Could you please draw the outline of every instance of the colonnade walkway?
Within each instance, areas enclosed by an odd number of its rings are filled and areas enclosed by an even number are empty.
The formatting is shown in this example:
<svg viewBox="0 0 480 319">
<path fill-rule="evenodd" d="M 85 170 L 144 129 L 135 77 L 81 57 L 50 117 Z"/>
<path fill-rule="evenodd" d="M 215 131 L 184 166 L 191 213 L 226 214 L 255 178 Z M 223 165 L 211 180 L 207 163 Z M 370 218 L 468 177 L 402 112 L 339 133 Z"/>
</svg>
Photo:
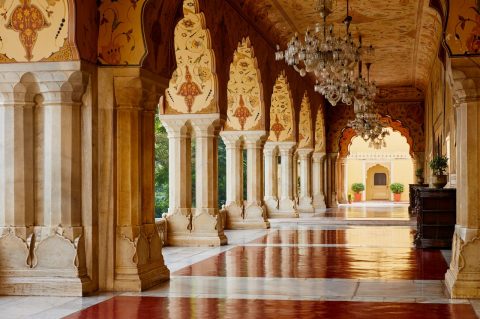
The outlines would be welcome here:
<svg viewBox="0 0 480 319">
<path fill-rule="evenodd" d="M 0 297 L 1 318 L 14 318 L 13 315 L 36 318 L 114 318 L 118 319 L 145 318 L 335 318 L 415 318 L 470 319 L 477 318 L 475 311 L 480 314 L 480 302 L 472 300 L 448 299 L 443 282 L 448 265 L 449 251 L 433 250 L 417 250 L 412 245 L 415 228 L 413 221 L 408 218 L 407 206 L 403 204 L 387 205 L 383 203 L 344 206 L 327 211 L 327 217 L 314 217 L 306 219 L 272 220 L 270 230 L 246 230 L 226 231 L 230 245 L 219 247 L 164 247 L 163 252 L 166 263 L 171 272 L 171 281 L 141 293 L 100 294 L 89 297 Z"/>
</svg>

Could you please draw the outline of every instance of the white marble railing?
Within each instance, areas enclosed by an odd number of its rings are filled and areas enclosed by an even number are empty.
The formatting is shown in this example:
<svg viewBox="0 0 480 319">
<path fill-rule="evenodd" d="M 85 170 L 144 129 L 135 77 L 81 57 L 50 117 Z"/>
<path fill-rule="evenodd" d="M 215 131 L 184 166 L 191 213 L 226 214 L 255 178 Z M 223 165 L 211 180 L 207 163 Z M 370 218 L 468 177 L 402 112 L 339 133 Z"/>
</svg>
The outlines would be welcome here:
<svg viewBox="0 0 480 319">
<path fill-rule="evenodd" d="M 383 160 L 402 159 L 411 159 L 411 157 L 409 153 L 400 152 L 390 153 L 362 153 L 358 152 L 360 153 L 355 153 L 351 154 L 346 158 L 348 159 L 363 160 Z"/>
</svg>

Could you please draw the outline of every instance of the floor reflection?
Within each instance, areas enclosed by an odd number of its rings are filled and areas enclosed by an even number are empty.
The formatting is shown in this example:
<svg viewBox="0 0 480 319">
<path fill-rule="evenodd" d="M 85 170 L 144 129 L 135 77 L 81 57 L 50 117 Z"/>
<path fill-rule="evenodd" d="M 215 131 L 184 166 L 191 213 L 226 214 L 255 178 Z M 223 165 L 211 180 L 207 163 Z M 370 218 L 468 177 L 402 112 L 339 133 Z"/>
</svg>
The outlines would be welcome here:
<svg viewBox="0 0 480 319">
<path fill-rule="evenodd" d="M 233 249 L 175 272 L 174 275 L 187 276 L 253 277 L 284 278 L 334 278 L 357 279 L 402 279 L 413 280 L 417 279 L 436 280 L 442 280 L 447 269 L 447 265 L 440 251 L 434 250 L 417 250 L 410 248 L 352 247 L 316 247 L 240 246 Z"/>
<path fill-rule="evenodd" d="M 273 318 L 277 319 L 288 318 L 323 318 L 338 319 L 342 318 L 375 319 L 393 318 L 398 319 L 426 319 L 431 318 L 454 319 L 475 319 L 476 317 L 470 304 L 431 304 L 409 303 L 383 303 L 361 302 L 272 300 L 197 298 L 167 298 L 145 297 L 116 297 L 67 317 L 65 319 L 109 318 L 123 319 L 140 318 L 245 318 Z"/>
</svg>

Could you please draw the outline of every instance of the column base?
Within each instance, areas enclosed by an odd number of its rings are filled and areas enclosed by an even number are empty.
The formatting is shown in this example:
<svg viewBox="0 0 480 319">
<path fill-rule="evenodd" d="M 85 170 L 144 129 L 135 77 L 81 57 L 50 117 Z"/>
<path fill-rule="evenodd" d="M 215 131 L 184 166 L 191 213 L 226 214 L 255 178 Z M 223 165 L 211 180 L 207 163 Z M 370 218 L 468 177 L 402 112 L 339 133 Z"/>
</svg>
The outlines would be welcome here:
<svg viewBox="0 0 480 319">
<path fill-rule="evenodd" d="M 156 225 L 152 223 L 138 226 L 121 226 L 117 227 L 116 245 L 115 267 L 114 282 L 113 287 L 114 291 L 142 291 L 169 279 L 170 274 L 168 269 L 165 265 L 162 253 L 162 243 Z"/>
<path fill-rule="evenodd" d="M 228 242 L 227 238 L 224 233 L 225 215 L 223 212 L 219 212 L 217 208 L 194 208 L 194 215 L 191 214 L 187 216 L 180 212 L 169 216 L 167 216 L 168 228 L 168 244 L 172 246 L 196 247 L 200 247 L 209 246 L 207 247 L 226 245 Z"/>
<path fill-rule="evenodd" d="M 314 212 L 314 208 L 312 204 L 312 198 L 310 197 L 304 197 L 299 199 L 299 203 L 297 209 L 298 212 L 302 214 L 313 214 Z"/>
<path fill-rule="evenodd" d="M 313 204 L 314 210 L 314 214 L 318 214 L 323 215 L 325 214 L 327 208 L 325 202 L 324 196 L 322 195 L 314 195 Z"/>
<path fill-rule="evenodd" d="M 449 293 L 451 298 L 460 298 L 465 299 L 470 298 L 480 298 L 480 269 L 479 265 L 480 257 L 480 237 L 475 237 L 470 240 L 464 241 L 461 235 L 462 231 L 457 227 L 453 238 L 452 259 L 449 268 L 445 276 L 445 284 Z"/>
<path fill-rule="evenodd" d="M 268 217 L 271 218 L 298 218 L 299 216 L 296 206 L 294 201 L 289 199 L 283 199 L 279 201 L 279 205 L 277 209 L 272 209 L 268 211 Z"/>
<path fill-rule="evenodd" d="M 85 241 L 82 227 L 12 227 L 0 229 L 0 295 L 31 295 L 54 296 L 83 296 L 97 290 L 97 284 L 90 280 L 85 265 Z"/>
</svg>

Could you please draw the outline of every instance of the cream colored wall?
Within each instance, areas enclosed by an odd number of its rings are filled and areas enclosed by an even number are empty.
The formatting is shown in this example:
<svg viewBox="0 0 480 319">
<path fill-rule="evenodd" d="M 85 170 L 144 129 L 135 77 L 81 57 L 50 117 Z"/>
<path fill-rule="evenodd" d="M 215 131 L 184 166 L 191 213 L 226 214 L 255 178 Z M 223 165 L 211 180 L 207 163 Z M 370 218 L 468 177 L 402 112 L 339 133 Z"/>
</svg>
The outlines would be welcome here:
<svg viewBox="0 0 480 319">
<path fill-rule="evenodd" d="M 347 157 L 345 185 L 346 192 L 352 194 L 351 187 L 353 183 L 361 182 L 366 186 L 367 171 L 371 167 L 378 164 L 387 167 L 390 171 L 389 183 L 403 183 L 405 190 L 401 197 L 402 201 L 408 201 L 409 196 L 408 191 L 408 184 L 414 183 L 414 164 L 412 159 L 409 154 L 409 146 L 405 138 L 399 133 L 389 129 L 390 135 L 386 137 L 387 146 L 378 150 L 369 147 L 369 144 L 359 137 L 353 138 L 350 147 L 350 155 Z M 366 200 L 366 190 L 362 195 L 362 199 Z"/>
</svg>

